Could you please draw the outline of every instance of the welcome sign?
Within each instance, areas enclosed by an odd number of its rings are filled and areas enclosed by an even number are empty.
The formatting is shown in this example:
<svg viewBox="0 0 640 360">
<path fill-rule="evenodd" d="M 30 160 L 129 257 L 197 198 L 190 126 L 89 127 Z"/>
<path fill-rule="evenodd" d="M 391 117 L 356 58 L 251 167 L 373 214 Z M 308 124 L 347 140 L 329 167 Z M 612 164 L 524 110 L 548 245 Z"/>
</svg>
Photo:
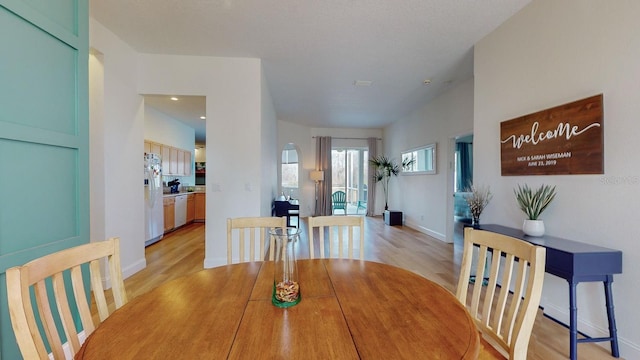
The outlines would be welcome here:
<svg viewBox="0 0 640 360">
<path fill-rule="evenodd" d="M 501 159 L 502 176 L 523 175 L 597 174 L 604 174 L 603 105 L 603 94 L 594 96 L 502 122 L 500 125 Z"/>
</svg>

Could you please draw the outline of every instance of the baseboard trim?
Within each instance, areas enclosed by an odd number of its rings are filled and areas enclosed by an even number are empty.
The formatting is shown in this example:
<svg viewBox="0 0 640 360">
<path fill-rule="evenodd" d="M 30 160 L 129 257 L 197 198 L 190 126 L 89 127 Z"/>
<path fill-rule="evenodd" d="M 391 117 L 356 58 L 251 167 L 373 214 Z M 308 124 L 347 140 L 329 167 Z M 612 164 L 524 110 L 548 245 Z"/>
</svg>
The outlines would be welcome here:
<svg viewBox="0 0 640 360">
<path fill-rule="evenodd" d="M 145 268 L 146 268 L 146 259 L 142 258 L 128 267 L 122 269 L 123 280 L 131 276 Z M 105 289 L 111 289 L 111 282 L 110 277 L 108 272 L 105 272 L 105 276 L 102 280 L 104 290 Z"/>
<path fill-rule="evenodd" d="M 226 258 L 214 257 L 216 258 L 209 258 L 205 257 L 204 263 L 203 265 L 205 269 L 206 269 L 212 268 L 228 264 Z"/>
<path fill-rule="evenodd" d="M 63 344 L 62 345 L 63 350 L 66 359 L 73 359 L 75 354 L 72 353 L 69 343 L 68 344 L 68 341 Z M 82 345 L 86 339 L 85 331 L 83 330 L 77 334 L 80 344 Z M 50 360 L 55 360 L 54 357 L 53 353 L 49 353 L 48 356 Z"/>
<path fill-rule="evenodd" d="M 405 221 L 404 225 L 422 233 L 430 236 L 444 242 L 447 242 L 446 237 L 444 234 L 437 232 L 434 231 L 409 221 Z"/>
<path fill-rule="evenodd" d="M 134 263 L 126 268 L 123 268 L 123 278 L 125 279 L 140 271 L 145 268 L 146 268 L 147 264 L 146 265 L 146 260 L 143 256 L 143 258 Z"/>
</svg>

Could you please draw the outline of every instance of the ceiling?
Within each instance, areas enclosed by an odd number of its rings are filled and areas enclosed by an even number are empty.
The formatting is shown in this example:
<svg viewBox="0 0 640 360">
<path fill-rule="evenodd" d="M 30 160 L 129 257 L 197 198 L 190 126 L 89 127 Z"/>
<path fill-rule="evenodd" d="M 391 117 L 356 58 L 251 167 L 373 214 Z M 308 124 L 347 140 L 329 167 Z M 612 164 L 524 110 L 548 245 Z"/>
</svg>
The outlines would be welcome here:
<svg viewBox="0 0 640 360">
<path fill-rule="evenodd" d="M 278 119 L 314 127 L 380 128 L 418 108 L 448 89 L 473 76 L 473 45 L 530 2 L 526 0 L 334 0 L 315 1 L 281 0 L 90 0 L 90 15 L 139 52 L 146 53 L 260 58 Z M 355 86 L 355 81 L 371 81 L 370 86 Z"/>
<path fill-rule="evenodd" d="M 195 140 L 196 144 L 206 144 L 206 120 L 200 119 L 201 115 L 206 117 L 206 97 L 202 96 L 166 95 L 144 95 L 145 105 L 160 111 L 181 122 L 191 127 L 195 130 Z M 171 100 L 175 98 L 178 100 Z"/>
</svg>

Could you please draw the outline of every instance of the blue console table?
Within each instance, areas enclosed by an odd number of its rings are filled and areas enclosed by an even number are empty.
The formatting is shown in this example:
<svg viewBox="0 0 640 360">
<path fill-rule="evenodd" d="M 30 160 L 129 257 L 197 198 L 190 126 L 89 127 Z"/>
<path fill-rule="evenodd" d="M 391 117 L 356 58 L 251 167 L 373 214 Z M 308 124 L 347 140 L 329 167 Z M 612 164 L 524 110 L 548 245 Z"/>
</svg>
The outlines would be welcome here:
<svg viewBox="0 0 640 360">
<path fill-rule="evenodd" d="M 479 229 L 502 234 L 523 240 L 546 248 L 546 272 L 564 279 L 569 282 L 570 338 L 570 359 L 577 360 L 577 344 L 581 342 L 595 342 L 610 341 L 612 356 L 619 358 L 619 351 L 612 293 L 613 275 L 622 273 L 622 255 L 621 251 L 550 236 L 534 237 L 525 235 L 522 230 L 493 224 L 479 226 Z M 592 282 L 594 281 L 603 282 L 609 327 L 609 337 L 603 338 L 588 338 L 578 339 L 577 320 L 576 288 L 579 282 Z"/>
</svg>

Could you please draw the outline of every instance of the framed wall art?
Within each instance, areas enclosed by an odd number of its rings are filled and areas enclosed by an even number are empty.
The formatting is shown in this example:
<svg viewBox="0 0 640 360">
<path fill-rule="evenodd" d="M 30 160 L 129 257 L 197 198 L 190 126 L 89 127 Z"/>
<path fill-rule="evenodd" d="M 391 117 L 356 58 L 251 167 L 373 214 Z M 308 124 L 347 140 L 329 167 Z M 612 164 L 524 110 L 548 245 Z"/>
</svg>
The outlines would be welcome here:
<svg viewBox="0 0 640 360">
<path fill-rule="evenodd" d="M 594 96 L 509 120 L 500 123 L 501 171 L 503 176 L 531 175 L 600 174 L 604 174 L 604 151 L 603 94 Z"/>
</svg>

